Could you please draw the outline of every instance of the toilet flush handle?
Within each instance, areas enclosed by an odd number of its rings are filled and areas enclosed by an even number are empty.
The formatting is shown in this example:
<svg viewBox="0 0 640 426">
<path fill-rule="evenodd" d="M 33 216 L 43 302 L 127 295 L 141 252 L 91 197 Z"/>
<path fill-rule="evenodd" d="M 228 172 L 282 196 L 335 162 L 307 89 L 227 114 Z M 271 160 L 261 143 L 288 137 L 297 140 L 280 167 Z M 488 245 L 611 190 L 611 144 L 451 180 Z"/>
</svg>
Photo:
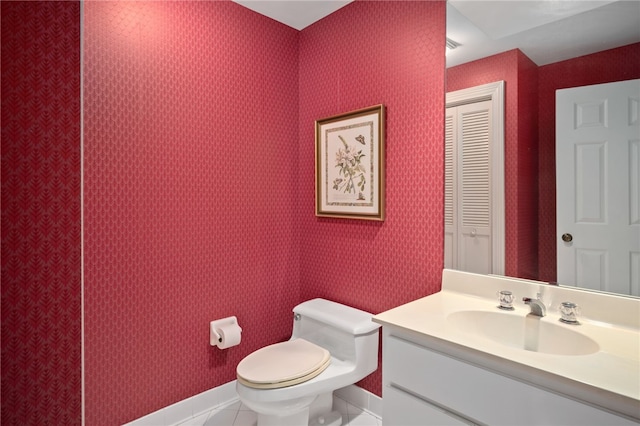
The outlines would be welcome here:
<svg viewBox="0 0 640 426">
<path fill-rule="evenodd" d="M 301 318 L 301 314 L 297 313 L 294 313 L 294 319 L 295 321 L 299 321 Z"/>
</svg>

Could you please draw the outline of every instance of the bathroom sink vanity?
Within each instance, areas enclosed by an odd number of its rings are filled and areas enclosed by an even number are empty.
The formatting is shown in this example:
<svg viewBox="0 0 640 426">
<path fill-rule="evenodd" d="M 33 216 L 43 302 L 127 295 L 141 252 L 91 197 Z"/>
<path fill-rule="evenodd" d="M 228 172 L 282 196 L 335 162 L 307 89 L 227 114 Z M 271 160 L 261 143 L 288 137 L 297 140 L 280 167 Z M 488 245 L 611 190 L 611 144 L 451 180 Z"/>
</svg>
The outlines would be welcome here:
<svg viewBox="0 0 640 426">
<path fill-rule="evenodd" d="M 640 299 L 584 291 L 525 280 L 444 270 L 441 292 L 376 315 L 373 320 L 383 325 L 383 425 L 464 425 L 475 424 L 508 425 L 640 425 Z M 580 306 L 582 314 L 577 325 L 560 322 L 559 305 L 568 301 Z M 512 310 L 498 309 L 498 292 L 509 289 L 515 296 Z M 534 315 L 522 298 L 536 298 L 547 308 L 543 316 Z"/>
</svg>

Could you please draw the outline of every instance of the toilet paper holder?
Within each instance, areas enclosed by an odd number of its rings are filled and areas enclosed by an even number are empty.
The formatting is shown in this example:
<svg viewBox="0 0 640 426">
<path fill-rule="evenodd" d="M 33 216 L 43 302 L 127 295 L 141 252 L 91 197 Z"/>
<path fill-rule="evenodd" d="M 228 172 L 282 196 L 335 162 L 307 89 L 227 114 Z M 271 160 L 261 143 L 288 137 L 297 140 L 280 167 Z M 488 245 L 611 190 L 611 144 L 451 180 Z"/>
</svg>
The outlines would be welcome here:
<svg viewBox="0 0 640 426">
<path fill-rule="evenodd" d="M 231 316 L 229 317 L 213 321 L 210 322 L 210 346 L 218 346 L 222 341 L 222 337 L 218 330 L 222 327 L 230 325 L 236 325 L 238 324 L 236 316 Z"/>
</svg>

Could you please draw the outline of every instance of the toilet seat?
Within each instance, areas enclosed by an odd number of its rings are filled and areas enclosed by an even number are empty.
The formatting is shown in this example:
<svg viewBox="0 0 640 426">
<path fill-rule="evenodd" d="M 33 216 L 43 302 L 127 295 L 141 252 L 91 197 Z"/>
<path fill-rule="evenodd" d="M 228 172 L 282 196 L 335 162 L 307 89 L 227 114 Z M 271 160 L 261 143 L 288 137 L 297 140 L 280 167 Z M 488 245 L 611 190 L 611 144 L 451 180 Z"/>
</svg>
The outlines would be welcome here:
<svg viewBox="0 0 640 426">
<path fill-rule="evenodd" d="M 329 351 L 304 339 L 299 338 L 294 340 L 274 344 L 260 349 L 245 357 L 237 366 L 237 375 L 238 381 L 246 386 L 261 389 L 272 389 L 290 386 L 307 381 L 317 376 L 329 366 L 331 358 Z"/>
</svg>

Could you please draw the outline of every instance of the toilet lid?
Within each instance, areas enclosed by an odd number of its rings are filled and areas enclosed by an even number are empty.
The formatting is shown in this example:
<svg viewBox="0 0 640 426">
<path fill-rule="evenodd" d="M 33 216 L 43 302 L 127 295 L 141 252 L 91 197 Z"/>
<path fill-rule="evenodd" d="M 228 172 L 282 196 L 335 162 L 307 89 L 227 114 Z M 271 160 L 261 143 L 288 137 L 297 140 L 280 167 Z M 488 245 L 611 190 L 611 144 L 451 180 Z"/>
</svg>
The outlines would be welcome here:
<svg viewBox="0 0 640 426">
<path fill-rule="evenodd" d="M 330 363 L 330 353 L 325 349 L 303 339 L 297 339 L 271 345 L 260 349 L 245 357 L 237 366 L 237 377 L 240 382 L 249 387 L 269 389 L 290 386 L 309 380 L 321 373 Z"/>
</svg>

